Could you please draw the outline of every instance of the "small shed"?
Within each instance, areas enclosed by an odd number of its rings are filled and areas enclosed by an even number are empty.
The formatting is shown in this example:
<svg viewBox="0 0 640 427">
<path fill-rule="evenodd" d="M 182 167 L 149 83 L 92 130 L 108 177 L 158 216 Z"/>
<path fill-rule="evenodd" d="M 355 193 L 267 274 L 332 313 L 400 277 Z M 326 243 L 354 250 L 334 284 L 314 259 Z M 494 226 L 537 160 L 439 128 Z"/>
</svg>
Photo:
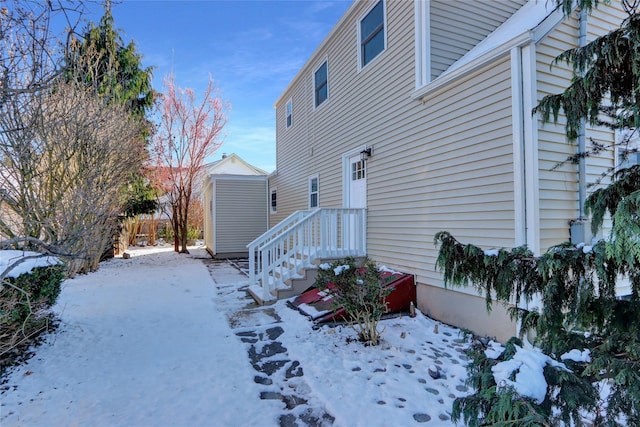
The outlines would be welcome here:
<svg viewBox="0 0 640 427">
<path fill-rule="evenodd" d="M 202 194 L 204 210 L 204 235 L 206 250 L 215 258 L 228 258 L 245 257 L 249 254 L 246 245 L 268 230 L 268 188 L 267 173 L 247 163 L 234 154 L 224 157 L 220 161 L 207 165 L 207 174 L 203 187 Z"/>
</svg>

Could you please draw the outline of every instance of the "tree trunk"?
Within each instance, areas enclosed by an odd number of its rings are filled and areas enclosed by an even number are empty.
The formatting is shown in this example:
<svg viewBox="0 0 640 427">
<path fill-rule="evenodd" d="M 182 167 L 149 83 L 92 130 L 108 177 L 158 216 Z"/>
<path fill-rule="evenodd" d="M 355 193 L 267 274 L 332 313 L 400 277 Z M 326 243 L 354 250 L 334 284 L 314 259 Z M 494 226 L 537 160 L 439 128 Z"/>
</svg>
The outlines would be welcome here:
<svg viewBox="0 0 640 427">
<path fill-rule="evenodd" d="M 177 213 L 178 211 L 178 207 L 176 203 L 173 207 L 173 214 L 172 221 L 171 221 L 174 234 L 174 250 L 175 252 L 179 252 L 179 241 L 178 243 L 179 236 L 178 217 Z"/>
<path fill-rule="evenodd" d="M 182 250 L 181 248 L 181 253 L 189 253 L 188 248 L 187 250 L 188 232 L 189 227 L 188 220 L 188 213 L 190 197 L 187 192 L 184 196 L 182 207 L 181 242 Z"/>
</svg>

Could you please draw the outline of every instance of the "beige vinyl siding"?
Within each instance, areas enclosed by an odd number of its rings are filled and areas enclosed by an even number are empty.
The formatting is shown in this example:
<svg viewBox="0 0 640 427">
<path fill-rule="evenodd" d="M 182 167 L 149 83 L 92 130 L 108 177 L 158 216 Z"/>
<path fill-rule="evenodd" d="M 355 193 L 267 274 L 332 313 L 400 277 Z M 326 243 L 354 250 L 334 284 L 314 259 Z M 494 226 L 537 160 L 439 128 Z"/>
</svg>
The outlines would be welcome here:
<svg viewBox="0 0 640 427">
<path fill-rule="evenodd" d="M 215 211 L 214 226 L 215 250 L 216 254 L 247 252 L 246 245 L 267 230 L 268 205 L 267 198 L 266 179 L 215 179 L 214 184 L 214 207 Z"/>
<path fill-rule="evenodd" d="M 203 197 L 204 227 L 204 238 L 205 244 L 208 249 L 212 251 L 214 250 L 214 241 L 213 218 L 213 189 L 208 179 L 207 181 L 206 179 L 203 193 Z"/>
<path fill-rule="evenodd" d="M 475 243 L 486 247 L 514 245 L 513 160 L 509 60 L 504 59 L 482 75 L 478 73 L 435 94 L 422 105 L 414 106 L 414 112 L 403 126 L 390 128 L 390 133 L 384 136 L 390 143 L 384 146 L 392 160 L 378 150 L 381 159 L 370 167 L 369 182 L 368 251 L 372 257 L 416 273 L 420 282 L 435 285 L 441 285 L 441 274 L 434 269 L 437 249 L 433 244 L 433 237 L 438 231 L 448 230 L 462 241 Z M 388 227 L 395 222 L 396 227 Z"/>
<path fill-rule="evenodd" d="M 598 15 L 589 18 L 587 28 L 587 40 L 590 41 L 619 27 L 621 23 L 627 16 L 620 8 L 610 5 L 600 4 L 598 8 Z M 610 183 L 610 175 L 602 180 L 601 173 L 615 166 L 615 156 L 613 151 L 603 155 L 591 157 L 587 159 L 587 179 L 589 184 L 594 184 L 600 180 L 600 185 L 595 185 L 588 189 L 589 192 L 601 187 Z M 599 143 L 609 145 L 614 139 L 614 132 L 606 128 L 595 129 L 587 128 L 587 146 L 590 146 L 589 140 L 593 140 Z M 609 224 L 609 221 L 605 221 L 605 234 Z"/>
<path fill-rule="evenodd" d="M 431 79 L 434 79 L 504 22 L 524 4 L 527 0 L 476 0 L 472 1 L 454 0 L 430 0 L 430 9 L 431 65 Z"/>
<path fill-rule="evenodd" d="M 356 21 L 337 31 L 337 38 L 311 62 L 316 64 L 326 57 L 329 62 L 329 100 L 315 111 L 311 107 L 310 72 L 294 82 L 277 106 L 278 128 L 278 175 L 270 180 L 278 189 L 278 220 L 298 209 L 306 209 L 307 176 L 319 173 L 321 207 L 342 207 L 342 154 L 366 145 L 374 147 L 374 154 L 368 162 L 368 252 L 376 261 L 416 274 L 418 282 L 441 285 L 441 274 L 435 271 L 434 262 L 437 250 L 433 244 L 434 233 L 448 229 L 462 240 L 488 246 L 514 246 L 513 151 L 511 133 L 511 88 L 509 59 L 505 58 L 485 69 L 436 93 L 424 104 L 410 97 L 415 85 L 414 28 L 414 8 L 412 2 L 387 2 L 388 47 L 373 64 L 358 73 Z M 284 130 L 285 101 L 292 96 L 294 101 L 294 127 Z M 310 106 L 301 117 L 299 104 Z M 295 133 L 287 132 L 299 126 L 305 129 Z"/>
<path fill-rule="evenodd" d="M 293 98 L 294 110 L 294 126 L 288 130 L 284 128 L 284 118 L 286 102 L 283 97 L 276 106 L 277 132 L 277 176 L 270 178 L 270 185 L 279 187 L 278 215 L 271 215 L 270 226 L 274 225 L 294 211 L 308 208 L 308 177 L 318 173 L 319 183 L 319 207 L 342 207 L 342 181 L 341 158 L 343 152 L 358 146 L 359 142 L 343 137 L 345 130 L 354 121 L 349 116 L 358 112 L 350 111 L 347 104 L 351 95 L 354 76 L 370 74 L 373 69 L 379 68 L 379 62 L 388 55 L 392 42 L 388 37 L 388 47 L 373 62 L 358 74 L 357 17 L 368 8 L 367 2 L 361 2 L 352 10 L 348 24 L 337 29 L 334 34 L 335 42 L 318 51 L 310 60 L 286 93 Z M 328 63 L 329 98 L 317 108 L 313 108 L 313 72 L 326 59 Z M 387 12 L 391 8 L 391 3 L 387 3 Z"/>
<path fill-rule="evenodd" d="M 569 228 L 569 221 L 578 217 L 580 212 L 578 198 L 578 167 L 570 163 L 557 166 L 578 151 L 576 143 L 567 141 L 564 126 L 565 120 L 561 114 L 557 124 L 539 122 L 538 140 L 539 152 L 540 230 L 540 248 L 543 252 L 549 247 L 570 239 Z M 563 20 L 561 24 L 537 44 L 537 54 L 538 100 L 548 94 L 560 93 L 569 85 L 572 74 L 571 69 L 565 64 L 555 64 L 550 69 L 550 65 L 558 54 L 577 45 L 578 41 L 578 23 L 575 12 L 569 20 Z M 595 13 L 588 18 L 588 42 L 620 25 L 624 15 L 612 7 L 600 5 Z M 587 184 L 594 183 L 604 170 L 613 165 L 613 153 L 604 153 L 600 156 L 587 159 Z M 590 138 L 600 142 L 613 141 L 613 133 L 609 130 L 587 128 L 587 150 L 591 146 Z M 590 193 L 594 188 L 586 188 Z"/>
</svg>

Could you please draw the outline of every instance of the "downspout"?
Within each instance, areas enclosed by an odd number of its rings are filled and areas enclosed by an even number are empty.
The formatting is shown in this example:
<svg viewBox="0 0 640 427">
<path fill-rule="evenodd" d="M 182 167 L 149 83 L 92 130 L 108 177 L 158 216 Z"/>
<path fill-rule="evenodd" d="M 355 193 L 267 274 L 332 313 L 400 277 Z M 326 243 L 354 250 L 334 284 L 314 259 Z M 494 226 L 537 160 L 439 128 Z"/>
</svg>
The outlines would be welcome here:
<svg viewBox="0 0 640 427">
<path fill-rule="evenodd" d="M 586 125 L 585 120 L 583 117 L 580 122 L 577 141 L 578 145 L 579 162 L 578 167 L 578 186 L 579 208 L 579 214 L 578 221 L 582 222 L 586 220 L 585 210 L 586 192 L 586 158 L 584 154 L 586 151 L 586 138 L 585 131 Z M 587 15 L 586 8 L 581 8 L 579 14 L 579 35 L 578 46 L 582 47 L 586 46 L 587 25 Z"/>
</svg>

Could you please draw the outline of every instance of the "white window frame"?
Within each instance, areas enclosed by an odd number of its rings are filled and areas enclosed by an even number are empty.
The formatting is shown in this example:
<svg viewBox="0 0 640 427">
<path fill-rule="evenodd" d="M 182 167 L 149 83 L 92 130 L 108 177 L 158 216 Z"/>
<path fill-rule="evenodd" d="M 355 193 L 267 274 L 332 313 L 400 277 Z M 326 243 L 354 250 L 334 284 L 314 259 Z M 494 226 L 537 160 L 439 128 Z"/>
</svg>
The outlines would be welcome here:
<svg viewBox="0 0 640 427">
<path fill-rule="evenodd" d="M 269 194 L 269 212 L 273 214 L 278 212 L 277 211 L 277 187 L 275 188 L 271 188 Z M 275 197 L 275 207 L 274 204 L 274 195 Z"/>
<path fill-rule="evenodd" d="M 329 74 L 328 59 L 324 58 L 320 63 L 314 70 L 311 76 L 313 91 L 313 95 L 312 100 L 314 109 L 320 108 L 321 106 L 329 100 L 330 96 L 329 80 L 330 78 Z M 326 66 L 326 88 L 327 94 L 326 99 L 319 103 L 317 101 L 317 94 L 318 96 L 316 81 L 316 73 L 324 66 Z"/>
<path fill-rule="evenodd" d="M 285 116 L 286 128 L 288 128 L 292 127 L 293 123 L 293 110 L 292 99 L 290 98 L 287 102 L 285 108 Z"/>
<path fill-rule="evenodd" d="M 636 129 L 626 145 L 623 140 L 625 137 L 625 132 L 631 132 L 631 130 L 625 130 L 624 132 L 620 130 L 616 130 L 616 135 L 615 160 L 615 167 L 616 171 L 624 168 L 628 168 L 636 164 L 640 164 L 640 162 L 630 161 L 631 159 L 627 159 L 627 162 L 623 163 L 620 162 L 620 158 L 624 151 L 627 151 L 635 149 L 640 149 L 640 129 Z M 637 157 L 635 157 L 637 160 L 640 155 L 636 153 L 632 153 Z"/>
<path fill-rule="evenodd" d="M 416 0 L 414 4 L 415 12 L 415 85 L 416 90 L 425 86 L 431 82 L 431 72 L 430 29 L 429 25 L 430 19 L 430 0 Z"/>
<path fill-rule="evenodd" d="M 379 0 L 371 5 L 362 15 L 357 22 L 358 46 L 358 71 L 363 69 L 373 62 L 374 62 L 387 50 L 387 23 L 386 0 Z M 382 28 L 384 43 L 382 50 L 366 64 L 364 64 L 364 56 L 362 34 L 362 22 L 380 2 L 382 3 L 383 13 L 383 19 Z"/>
<path fill-rule="evenodd" d="M 311 209 L 319 207 L 319 176 L 320 175 L 316 174 L 308 177 L 308 205 L 309 209 Z M 316 194 L 316 205 L 312 207 L 312 195 Z M 316 182 L 316 192 L 312 191 L 312 183 L 314 179 Z"/>
</svg>

